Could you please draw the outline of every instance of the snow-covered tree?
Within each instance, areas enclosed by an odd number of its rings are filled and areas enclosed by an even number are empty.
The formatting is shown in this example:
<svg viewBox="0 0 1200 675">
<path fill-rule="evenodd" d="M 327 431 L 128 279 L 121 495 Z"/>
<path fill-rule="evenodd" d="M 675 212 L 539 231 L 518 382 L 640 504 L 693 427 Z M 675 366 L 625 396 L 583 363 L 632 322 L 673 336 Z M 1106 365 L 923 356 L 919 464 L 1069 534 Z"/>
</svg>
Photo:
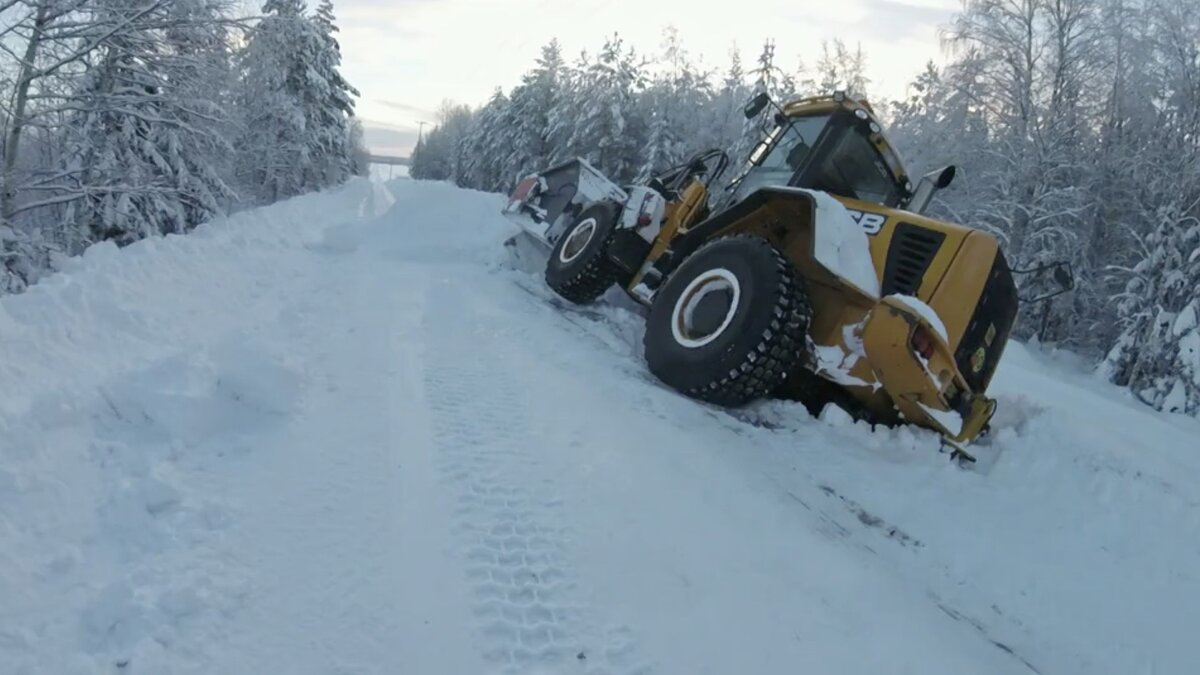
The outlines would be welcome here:
<svg viewBox="0 0 1200 675">
<path fill-rule="evenodd" d="M 1086 5 L 1094 0 L 1022 0 L 1002 3 L 991 0 L 971 0 L 954 21 L 949 37 L 958 59 L 947 71 L 950 86 L 966 101 L 972 118 L 980 118 L 987 131 L 974 147 L 965 148 L 971 185 L 968 223 L 995 233 L 1004 244 L 1011 262 L 1018 268 L 1034 266 L 1051 260 L 1068 259 L 1082 276 L 1093 272 L 1084 255 L 1084 232 L 1094 206 L 1086 191 L 1086 164 L 1092 139 L 1079 93 L 1094 89 L 1096 70 L 1086 65 L 1095 59 L 1096 25 Z M 1077 313 L 1079 294 L 1027 309 L 1016 334 L 1046 340 L 1069 341 L 1085 332 L 1074 332 L 1085 322 Z"/>
<path fill-rule="evenodd" d="M 591 59 L 585 50 L 579 54 L 573 64 L 563 67 L 559 77 L 559 94 L 549 112 L 547 119 L 546 137 L 550 145 L 551 165 L 577 156 L 577 149 L 572 144 L 572 140 L 581 110 L 578 106 L 584 103 L 585 74 L 591 66 Z"/>
<path fill-rule="evenodd" d="M 237 146 L 239 182 L 248 200 L 267 202 L 299 194 L 309 189 L 302 169 L 309 161 L 309 143 L 305 126 L 308 116 L 304 108 L 307 49 L 314 46 L 311 26 L 304 16 L 304 0 L 269 0 L 262 9 L 265 15 L 255 29 L 245 50 L 239 55 L 241 75 L 237 100 L 242 130 Z"/>
<path fill-rule="evenodd" d="M 232 18 L 234 10 L 234 0 L 177 0 L 165 6 L 169 16 L 164 32 L 167 54 L 167 68 L 172 74 L 168 76 L 176 97 L 182 103 L 180 113 L 190 127 L 204 131 L 203 136 L 195 136 L 190 152 L 198 162 L 202 162 L 228 186 L 234 183 L 234 154 L 231 141 L 236 132 L 233 97 L 236 80 L 233 44 L 236 38 L 236 20 Z M 209 214 L 197 213 L 189 217 L 194 225 Z"/>
<path fill-rule="evenodd" d="M 714 93 L 707 73 L 699 72 L 692 63 L 675 30 L 671 27 L 665 31 L 660 65 L 647 88 L 640 97 L 643 103 L 642 116 L 647 122 L 647 140 L 643 153 L 639 176 L 645 177 L 681 162 L 696 152 L 720 142 L 717 131 L 712 128 L 712 106 Z"/>
<path fill-rule="evenodd" d="M 860 44 L 851 52 L 839 37 L 831 41 L 822 41 L 821 54 L 817 63 L 817 73 L 816 90 L 827 93 L 837 90 L 842 90 L 855 97 L 866 97 L 868 93 L 869 78 L 866 73 L 866 58 Z"/>
<path fill-rule="evenodd" d="M 5 265 L 0 270 L 0 293 L 4 294 L 21 292 L 44 271 L 50 268 L 52 256 L 61 249 L 53 242 L 46 240 L 45 231 L 40 229 L 20 229 L 7 225 L 0 225 L 0 242 L 3 246 L 5 257 Z"/>
<path fill-rule="evenodd" d="M 794 83 L 775 62 L 775 46 L 773 40 L 766 40 L 754 67 L 748 74 L 752 83 L 749 89 L 747 99 L 765 93 L 778 103 L 791 97 Z M 741 130 L 730 151 L 731 156 L 740 160 L 748 155 L 751 148 L 763 138 L 764 130 L 770 125 L 767 121 L 773 113 L 773 108 L 769 107 L 752 120 L 742 117 Z"/>
<path fill-rule="evenodd" d="M 776 62 L 775 51 L 775 44 L 773 40 L 766 40 L 753 69 L 748 73 L 753 85 L 753 94 L 766 93 L 776 100 L 784 100 L 790 97 L 794 88 L 794 83 L 790 75 L 785 72 Z"/>
<path fill-rule="evenodd" d="M 342 54 L 336 35 L 338 30 L 331 0 L 321 0 L 311 20 L 316 29 L 316 46 L 308 75 L 309 115 L 307 126 L 312 138 L 314 164 L 312 171 L 319 186 L 323 187 L 338 184 L 359 172 L 354 159 L 358 152 L 352 135 L 351 122 L 354 116 L 355 99 L 360 93 L 346 81 L 340 72 Z"/>
<path fill-rule="evenodd" d="M 237 145 L 240 184 L 250 199 L 260 202 L 269 202 L 336 184 L 355 173 L 350 122 L 357 93 L 339 73 L 340 49 L 336 40 L 331 6 L 327 0 L 319 5 L 316 16 L 308 16 L 304 0 L 268 0 L 263 6 L 264 16 L 254 30 L 240 59 L 241 77 L 238 100 L 243 131 Z"/>
<path fill-rule="evenodd" d="M 645 139 L 645 121 L 640 117 L 636 98 L 644 83 L 643 74 L 633 52 L 624 49 L 623 41 L 616 35 L 607 40 L 595 59 L 581 74 L 581 80 L 569 102 L 578 112 L 568 146 L 603 172 L 619 180 L 631 180 L 641 164 L 639 155 Z"/>
<path fill-rule="evenodd" d="M 1184 214 L 1177 203 L 1158 208 L 1156 228 L 1143 241 L 1144 258 L 1134 267 L 1124 293 L 1119 296 L 1118 313 L 1123 329 L 1105 360 L 1105 370 L 1114 382 L 1127 386 L 1144 401 L 1162 410 L 1194 414 L 1200 411 L 1200 248 L 1200 217 Z"/>
<path fill-rule="evenodd" d="M 122 32 L 125 26 L 101 24 L 112 16 L 95 10 L 90 0 L 28 0 L 4 3 L 0 16 L 0 37 L 6 45 L 0 54 L 7 103 L 2 114 L 5 130 L 3 142 L 3 171 L 0 175 L 0 229 L 3 233 L 4 291 L 18 291 L 34 281 L 53 255 L 61 251 L 60 235 L 71 233 L 59 223 L 59 201 L 51 193 L 57 173 L 59 147 L 56 131 L 71 106 L 63 98 L 76 88 L 76 79 L 85 71 L 87 61 L 100 46 L 102 36 Z"/>
<path fill-rule="evenodd" d="M 223 42 L 217 18 L 224 7 L 202 0 L 182 0 L 172 4 L 121 0 L 95 0 L 102 25 L 124 25 L 124 30 L 102 37 L 95 58 L 69 99 L 73 111 L 62 129 L 65 149 L 60 182 L 54 184 L 54 200 L 65 204 L 64 222 L 81 244 L 107 239 L 123 244 L 152 235 L 183 232 L 222 210 L 232 196 L 216 164 L 229 154 L 230 147 L 219 124 L 224 112 L 209 100 L 211 84 L 222 77 L 214 50 Z"/>
<path fill-rule="evenodd" d="M 462 142 L 469 135 L 473 122 L 474 114 L 469 107 L 445 100 L 437 113 L 438 125 L 425 135 L 412 153 L 410 172 L 414 178 L 432 180 L 456 180 L 465 165 Z"/>
<path fill-rule="evenodd" d="M 355 175 L 365 177 L 370 176 L 370 154 L 366 146 L 364 130 L 360 119 L 356 118 L 351 119 L 350 132 L 350 143 L 352 155 L 352 163 Z"/>
<path fill-rule="evenodd" d="M 551 127 L 551 115 L 565 94 L 567 74 L 559 43 L 555 40 L 543 47 L 534 67 L 522 77 L 521 84 L 512 91 L 510 117 L 513 128 L 512 144 L 503 168 L 508 174 L 507 178 L 513 179 L 550 165 L 555 159 L 555 145 Z"/>
<path fill-rule="evenodd" d="M 302 2 L 279 0 L 267 3 L 263 22 L 235 15 L 242 5 L 234 0 L 23 0 L 0 4 L 0 74 L 6 104 L 0 112 L 4 128 L 0 174 L 0 245 L 5 263 L 0 270 L 0 291 L 19 291 L 62 258 L 103 237 L 125 243 L 146 235 L 185 231 L 220 211 L 239 206 L 228 185 L 244 187 L 238 178 L 257 177 L 244 192 L 247 205 L 341 181 L 351 170 L 366 170 L 365 152 L 350 120 L 351 91 L 337 74 L 339 59 L 331 4 L 323 1 L 309 17 Z M 295 142 L 288 142 L 288 128 L 295 131 Z M 235 47 L 245 46 L 235 61 Z"/>
<path fill-rule="evenodd" d="M 93 11 L 89 0 L 30 0 L 4 3 L 2 15 L 8 20 L 0 34 L 7 44 L 3 53 L 11 58 L 6 71 L 11 79 L 5 83 L 10 90 L 10 101 L 5 110 L 4 164 L 0 188 L 0 219 L 12 221 L 20 202 L 18 193 L 29 176 L 18 165 L 29 127 L 46 123 L 44 117 L 55 115 L 54 105 L 38 105 L 38 101 L 54 101 L 62 80 L 78 72 L 80 66 L 100 45 L 101 37 L 109 32 L 121 32 L 123 27 L 103 24 L 113 18 L 109 12 Z"/>
<path fill-rule="evenodd" d="M 744 123 L 743 109 L 752 92 L 746 82 L 746 75 L 742 66 L 740 53 L 735 49 L 730 52 L 730 64 L 723 77 L 712 104 L 712 145 L 732 151 L 741 136 Z M 732 156 L 733 161 L 738 162 L 745 158 L 740 156 Z"/>
<path fill-rule="evenodd" d="M 512 101 L 498 88 L 488 103 L 474 117 L 470 130 L 458 145 L 462 163 L 454 175 L 459 185 L 483 190 L 503 192 L 512 187 L 515 171 L 511 171 L 512 150 L 521 139 L 516 138 L 516 123 L 513 117 Z"/>
</svg>

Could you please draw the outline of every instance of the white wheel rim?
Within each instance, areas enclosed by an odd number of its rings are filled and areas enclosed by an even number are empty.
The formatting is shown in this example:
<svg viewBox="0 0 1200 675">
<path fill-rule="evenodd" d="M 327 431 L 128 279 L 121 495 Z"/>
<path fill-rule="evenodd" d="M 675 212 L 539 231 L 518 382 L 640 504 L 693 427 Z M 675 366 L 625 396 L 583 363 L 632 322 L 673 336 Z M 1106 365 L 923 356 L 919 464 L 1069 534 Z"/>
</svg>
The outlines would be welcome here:
<svg viewBox="0 0 1200 675">
<path fill-rule="evenodd" d="M 672 332 L 676 341 L 685 348 L 694 349 L 708 345 L 720 336 L 731 324 L 739 306 L 740 296 L 740 284 L 736 276 L 726 268 L 717 268 L 705 272 L 691 281 L 677 300 L 672 312 Z M 694 313 L 702 298 L 714 292 L 727 292 L 732 294 L 730 304 L 722 321 L 714 332 L 706 334 L 698 334 L 693 322 Z"/>
<path fill-rule="evenodd" d="M 597 221 L 593 218 L 587 218 L 575 226 L 567 236 L 559 252 L 558 257 L 561 263 L 567 264 L 578 258 L 588 246 L 597 229 Z"/>
</svg>

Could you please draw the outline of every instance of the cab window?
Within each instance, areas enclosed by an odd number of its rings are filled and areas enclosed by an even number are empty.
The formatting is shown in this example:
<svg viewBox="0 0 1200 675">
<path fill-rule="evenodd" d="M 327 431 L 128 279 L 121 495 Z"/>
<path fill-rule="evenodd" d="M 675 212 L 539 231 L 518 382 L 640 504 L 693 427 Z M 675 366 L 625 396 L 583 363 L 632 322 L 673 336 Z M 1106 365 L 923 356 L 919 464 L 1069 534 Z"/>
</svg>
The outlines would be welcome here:
<svg viewBox="0 0 1200 675">
<path fill-rule="evenodd" d="M 837 195 L 872 203 L 896 207 L 900 196 L 891 174 L 879 153 L 866 136 L 853 130 L 846 130 L 835 146 L 814 168 L 810 187 Z"/>
</svg>

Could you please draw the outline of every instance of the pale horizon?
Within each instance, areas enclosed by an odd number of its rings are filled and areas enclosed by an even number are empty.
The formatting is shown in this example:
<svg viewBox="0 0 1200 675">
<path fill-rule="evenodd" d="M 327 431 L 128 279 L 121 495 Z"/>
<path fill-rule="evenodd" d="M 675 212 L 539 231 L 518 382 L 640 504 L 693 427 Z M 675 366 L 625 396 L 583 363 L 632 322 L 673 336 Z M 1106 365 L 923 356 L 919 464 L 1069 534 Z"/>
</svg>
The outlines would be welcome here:
<svg viewBox="0 0 1200 675">
<path fill-rule="evenodd" d="M 577 2 L 542 0 L 338 0 L 335 9 L 339 23 L 344 75 L 361 92 L 357 112 L 367 130 L 367 143 L 376 153 L 406 155 L 415 142 L 420 121 L 435 122 L 435 111 L 445 99 L 474 107 L 484 104 L 498 85 L 508 92 L 532 66 L 544 45 L 557 38 L 568 61 L 573 61 L 581 51 L 595 52 L 614 31 L 641 54 L 659 53 L 665 28 L 674 27 L 693 62 L 721 73 L 728 65 L 731 51 L 737 48 L 747 69 L 751 68 L 765 40 L 775 40 L 777 64 L 789 72 L 797 71 L 801 60 L 810 68 L 819 56 L 822 41 L 840 38 L 851 48 L 860 44 L 866 56 L 872 98 L 887 101 L 903 96 L 907 86 L 930 59 L 939 63 L 944 59 L 938 32 L 961 6 L 960 0 L 848 0 L 834 5 L 808 0 L 748 0 L 737 4 L 736 11 L 700 12 L 697 3 L 669 0 L 643 4 L 634 0 L 581 0 Z"/>
</svg>

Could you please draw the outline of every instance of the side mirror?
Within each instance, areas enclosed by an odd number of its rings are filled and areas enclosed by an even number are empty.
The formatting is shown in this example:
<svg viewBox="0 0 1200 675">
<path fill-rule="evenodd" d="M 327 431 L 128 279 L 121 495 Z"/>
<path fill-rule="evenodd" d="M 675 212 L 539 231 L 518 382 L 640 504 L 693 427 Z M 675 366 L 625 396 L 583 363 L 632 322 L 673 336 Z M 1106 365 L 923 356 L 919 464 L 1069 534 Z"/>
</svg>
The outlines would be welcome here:
<svg viewBox="0 0 1200 675">
<path fill-rule="evenodd" d="M 744 115 L 746 119 L 751 119 L 759 115 L 762 111 L 770 102 L 770 98 L 768 94 L 764 93 L 760 93 L 748 101 L 744 108 Z"/>
<path fill-rule="evenodd" d="M 1013 276 L 1022 279 L 1021 285 L 1023 290 L 1032 291 L 1030 295 L 1019 296 L 1019 300 L 1023 303 L 1031 304 L 1045 301 L 1073 290 L 1075 286 L 1073 270 L 1069 261 L 1059 261 L 1040 265 L 1026 269 L 1011 269 Z"/>
<path fill-rule="evenodd" d="M 1074 286 L 1074 278 L 1069 263 L 1067 263 L 1056 266 L 1053 272 L 1053 277 L 1056 283 L 1062 288 L 1068 290 L 1073 290 Z"/>
</svg>

